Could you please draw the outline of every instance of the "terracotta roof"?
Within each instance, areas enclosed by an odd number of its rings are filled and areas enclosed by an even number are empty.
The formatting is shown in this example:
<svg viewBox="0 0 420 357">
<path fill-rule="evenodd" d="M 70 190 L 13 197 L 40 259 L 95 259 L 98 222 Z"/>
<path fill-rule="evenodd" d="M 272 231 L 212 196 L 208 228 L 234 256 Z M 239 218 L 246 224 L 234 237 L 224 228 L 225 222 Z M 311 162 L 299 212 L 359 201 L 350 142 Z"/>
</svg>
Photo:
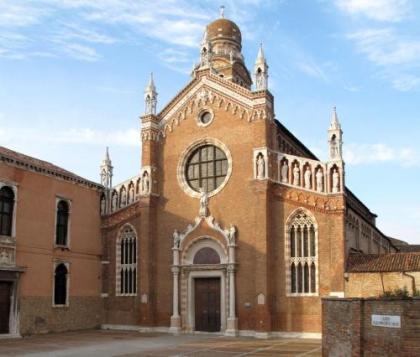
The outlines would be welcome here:
<svg viewBox="0 0 420 357">
<path fill-rule="evenodd" d="M 353 253 L 349 254 L 347 261 L 347 267 L 346 271 L 351 273 L 360 272 L 389 272 L 420 271 L 420 252 L 399 252 L 397 253 L 373 254 L 367 254 Z"/>
<path fill-rule="evenodd" d="M 88 186 L 88 187 L 100 189 L 102 186 L 92 181 L 88 180 L 62 168 L 55 165 L 46 161 L 31 157 L 26 155 L 9 149 L 4 147 L 0 146 L 0 162 L 14 166 L 20 168 L 31 171 L 37 172 L 43 174 L 57 177 L 65 180 L 70 181 Z"/>
<path fill-rule="evenodd" d="M 221 18 L 214 21 L 207 26 L 208 35 L 210 40 L 226 40 L 224 39 L 232 40 L 236 42 L 240 45 L 242 40 L 241 36 L 241 32 L 238 26 L 232 21 L 224 18 Z"/>
</svg>

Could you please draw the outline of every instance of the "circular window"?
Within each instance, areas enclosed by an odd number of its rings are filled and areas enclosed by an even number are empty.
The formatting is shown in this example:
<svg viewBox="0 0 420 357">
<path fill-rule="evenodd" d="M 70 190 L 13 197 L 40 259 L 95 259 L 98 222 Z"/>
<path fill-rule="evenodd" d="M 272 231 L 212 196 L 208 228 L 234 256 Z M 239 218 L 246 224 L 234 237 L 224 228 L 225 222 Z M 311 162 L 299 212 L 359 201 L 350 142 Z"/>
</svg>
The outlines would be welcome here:
<svg viewBox="0 0 420 357">
<path fill-rule="evenodd" d="M 225 153 L 219 148 L 213 145 L 203 145 L 194 150 L 187 159 L 185 170 L 185 175 L 187 183 L 194 191 L 199 192 L 200 188 L 203 188 L 207 193 L 215 190 L 223 184 L 226 179 L 228 172 L 228 160 Z"/>
<path fill-rule="evenodd" d="M 203 109 L 199 114 L 197 118 L 197 124 L 200 126 L 206 126 L 210 125 L 213 120 L 214 116 L 211 110 L 207 109 Z"/>
<path fill-rule="evenodd" d="M 212 117 L 211 113 L 206 111 L 206 112 L 203 113 L 200 118 L 201 123 L 206 124 L 207 124 L 211 121 Z"/>
</svg>

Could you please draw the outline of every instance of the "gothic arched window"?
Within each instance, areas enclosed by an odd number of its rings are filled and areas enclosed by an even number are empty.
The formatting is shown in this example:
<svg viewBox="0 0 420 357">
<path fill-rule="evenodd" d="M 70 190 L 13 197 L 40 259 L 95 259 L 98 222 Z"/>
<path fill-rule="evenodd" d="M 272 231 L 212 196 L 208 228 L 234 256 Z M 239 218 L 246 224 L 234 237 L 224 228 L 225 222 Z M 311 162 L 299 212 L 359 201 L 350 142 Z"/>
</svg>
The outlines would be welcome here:
<svg viewBox="0 0 420 357">
<path fill-rule="evenodd" d="M 316 224 L 312 218 L 303 211 L 299 210 L 290 220 L 287 229 L 287 243 L 286 256 L 288 275 L 289 279 L 288 284 L 287 293 L 293 295 L 312 295 L 317 294 L 318 290 L 317 271 L 318 264 L 317 259 L 317 233 Z"/>
<path fill-rule="evenodd" d="M 132 295 L 132 296 L 137 294 L 137 239 L 135 231 L 130 226 L 126 226 L 122 231 L 117 241 L 117 255 L 116 260 L 117 264 L 116 279 L 116 294 L 122 296 Z"/>
<path fill-rule="evenodd" d="M 67 283 L 68 273 L 68 269 L 64 263 L 60 263 L 60 264 L 56 266 L 54 274 L 54 305 L 67 305 L 67 289 L 68 281 Z"/>
<path fill-rule="evenodd" d="M 59 200 L 57 204 L 56 219 L 56 245 L 64 246 L 68 246 L 68 232 L 69 210 L 69 203 L 64 200 Z"/>
<path fill-rule="evenodd" d="M 8 236 L 12 236 L 13 217 L 14 201 L 15 198 L 13 190 L 9 187 L 5 186 L 0 189 L 0 235 Z"/>
</svg>

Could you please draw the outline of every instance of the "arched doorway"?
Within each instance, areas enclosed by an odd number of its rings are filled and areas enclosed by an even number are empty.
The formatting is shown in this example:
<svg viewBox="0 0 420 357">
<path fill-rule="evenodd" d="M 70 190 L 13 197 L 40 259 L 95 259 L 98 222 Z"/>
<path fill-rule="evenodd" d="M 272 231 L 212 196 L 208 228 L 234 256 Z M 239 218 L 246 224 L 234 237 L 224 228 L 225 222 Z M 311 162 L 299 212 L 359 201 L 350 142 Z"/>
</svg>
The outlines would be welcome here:
<svg viewBox="0 0 420 357">
<path fill-rule="evenodd" d="M 228 335 L 237 335 L 237 321 L 235 309 L 235 238 L 236 230 L 234 226 L 224 231 L 212 216 L 197 218 L 194 226 L 190 225 L 185 233 L 174 232 L 173 261 L 172 271 L 173 275 L 173 314 L 171 318 L 171 331 L 176 333 L 182 330 L 189 332 L 197 331 L 214 332 L 222 332 Z M 200 236 L 193 232 L 204 224 L 215 231 L 214 236 Z"/>
</svg>

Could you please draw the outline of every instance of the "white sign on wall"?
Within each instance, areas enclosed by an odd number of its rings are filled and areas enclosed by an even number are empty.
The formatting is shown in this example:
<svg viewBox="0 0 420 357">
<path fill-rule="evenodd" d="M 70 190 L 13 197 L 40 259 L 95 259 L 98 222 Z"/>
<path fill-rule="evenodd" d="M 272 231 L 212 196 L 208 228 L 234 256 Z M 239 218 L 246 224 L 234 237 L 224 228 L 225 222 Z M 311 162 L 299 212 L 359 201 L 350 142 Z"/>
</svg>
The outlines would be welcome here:
<svg viewBox="0 0 420 357">
<path fill-rule="evenodd" d="M 393 328 L 401 328 L 401 318 L 400 316 L 390 315 L 371 315 L 371 322 L 372 326 L 384 327 Z"/>
</svg>

